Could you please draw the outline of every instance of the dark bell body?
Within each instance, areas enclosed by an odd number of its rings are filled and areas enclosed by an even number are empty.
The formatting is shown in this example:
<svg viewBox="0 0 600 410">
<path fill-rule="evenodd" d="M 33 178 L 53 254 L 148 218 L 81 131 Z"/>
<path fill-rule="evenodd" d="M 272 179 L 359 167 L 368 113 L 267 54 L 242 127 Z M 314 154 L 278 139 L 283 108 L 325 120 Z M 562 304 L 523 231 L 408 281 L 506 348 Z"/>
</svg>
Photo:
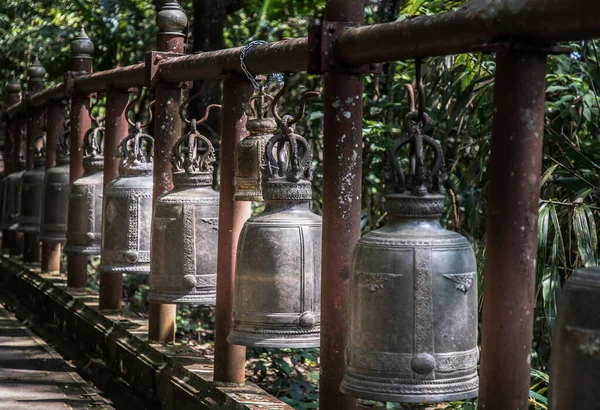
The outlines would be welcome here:
<svg viewBox="0 0 600 410">
<path fill-rule="evenodd" d="M 22 175 L 26 171 L 23 170 L 9 174 L 3 181 L 2 223 L 2 230 L 16 231 L 18 224 L 18 220 L 20 201 L 20 187 Z"/>
<path fill-rule="evenodd" d="M 69 162 L 68 157 L 64 158 L 57 158 L 57 166 L 47 170 L 43 182 L 43 199 L 41 223 L 40 240 L 51 243 L 55 242 L 62 243 L 66 242 L 67 211 L 69 196 Z"/>
<path fill-rule="evenodd" d="M 549 410 L 597 410 L 600 405 L 600 391 L 598 384 L 600 375 L 600 268 L 596 267 L 577 269 L 567 280 L 561 291 L 559 298 L 556 318 L 553 327 L 552 347 L 550 369 Z"/>
<path fill-rule="evenodd" d="M 42 193 L 42 189 L 45 172 L 45 157 L 34 157 L 34 168 L 25 171 L 21 176 L 19 215 L 18 219 L 19 223 L 17 229 L 18 231 L 34 233 L 39 233 L 41 225 Z"/>
</svg>

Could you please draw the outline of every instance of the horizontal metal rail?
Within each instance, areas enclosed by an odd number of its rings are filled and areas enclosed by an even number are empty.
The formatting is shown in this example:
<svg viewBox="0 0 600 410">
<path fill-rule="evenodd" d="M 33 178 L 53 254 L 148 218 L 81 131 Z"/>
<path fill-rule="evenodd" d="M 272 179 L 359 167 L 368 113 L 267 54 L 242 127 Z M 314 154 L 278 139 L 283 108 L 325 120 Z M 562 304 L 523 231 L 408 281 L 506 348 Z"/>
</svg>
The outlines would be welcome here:
<svg viewBox="0 0 600 410">
<path fill-rule="evenodd" d="M 401 21 L 346 29 L 336 40 L 333 47 L 333 53 L 340 62 L 352 66 L 371 63 L 454 54 L 490 49 L 495 43 L 511 41 L 535 45 L 543 45 L 572 40 L 590 39 L 600 37 L 600 2 L 583 0 L 477 0 L 468 3 L 459 10 L 431 16 L 422 16 Z M 164 59 L 158 63 L 158 79 L 169 82 L 179 82 L 217 78 L 224 74 L 241 73 L 239 61 L 242 47 L 233 48 Z M 279 41 L 253 47 L 246 57 L 246 64 L 251 73 L 260 74 L 303 71 L 307 69 L 309 47 L 307 37 Z M 109 86 L 124 88 L 145 85 L 145 63 L 134 65 L 77 77 L 74 81 L 75 90 L 85 92 L 103 91 Z M 59 93 L 56 89 L 51 92 L 47 90 L 30 98 L 38 105 Z M 17 113 L 22 102 L 7 108 L 7 113 L 10 117 Z"/>
</svg>

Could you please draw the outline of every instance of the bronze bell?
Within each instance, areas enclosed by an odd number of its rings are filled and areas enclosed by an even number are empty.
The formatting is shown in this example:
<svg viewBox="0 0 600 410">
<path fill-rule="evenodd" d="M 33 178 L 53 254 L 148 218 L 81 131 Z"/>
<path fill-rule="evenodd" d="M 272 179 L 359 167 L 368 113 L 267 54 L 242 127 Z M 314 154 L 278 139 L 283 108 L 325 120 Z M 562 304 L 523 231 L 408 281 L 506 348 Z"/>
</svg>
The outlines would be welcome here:
<svg viewBox="0 0 600 410">
<path fill-rule="evenodd" d="M 123 139 L 117 150 L 117 157 L 122 158 L 119 167 L 119 175 L 107 184 L 104 195 L 103 211 L 101 264 L 98 269 L 104 272 L 149 274 L 150 268 L 150 233 L 152 214 L 153 176 L 153 137 L 142 133 L 142 126 L 139 122 L 135 124 L 136 132 Z"/>
<path fill-rule="evenodd" d="M 102 203 L 103 189 L 103 172 L 104 162 L 103 151 L 104 129 L 100 124 L 102 119 L 93 117 L 93 126 L 86 133 L 84 137 L 84 156 L 83 160 L 84 174 L 79 178 L 73 181 L 70 186 L 68 202 L 66 242 L 64 252 L 83 255 L 99 255 L 101 250 Z"/>
<path fill-rule="evenodd" d="M 7 175 L 4 179 L 2 187 L 3 191 L 2 202 L 2 222 L 0 226 L 2 230 L 16 231 L 18 224 L 18 220 L 20 201 L 20 187 L 22 175 L 25 171 L 25 163 L 20 155 L 20 160 L 13 166 L 17 171 Z"/>
<path fill-rule="evenodd" d="M 234 190 L 234 199 L 240 201 L 262 201 L 262 170 L 265 166 L 265 157 L 264 152 L 267 141 L 272 137 L 277 128 L 277 124 L 274 118 L 270 116 L 270 105 L 273 100 L 272 96 L 265 94 L 264 87 L 259 90 L 258 94 L 251 99 L 249 105 L 251 107 L 247 121 L 246 128 L 250 135 L 243 139 L 237 144 L 235 152 Z"/>
<path fill-rule="evenodd" d="M 346 372 L 341 387 L 342 392 L 361 398 L 384 401 L 412 403 L 453 401 L 476 397 L 478 393 L 477 294 L 476 261 L 471 245 L 465 237 L 444 229 L 439 221 L 444 209 L 446 178 L 441 149 L 434 139 L 424 134 L 430 129 L 430 121 L 426 114 L 418 121 L 418 113 L 410 112 L 404 122 L 406 135 L 394 141 L 388 153 L 386 205 L 389 219 L 385 226 L 362 237 L 354 249 L 350 281 L 350 333 L 346 353 Z M 398 159 L 399 150 L 407 144 L 410 148 L 410 172 L 406 180 Z M 433 167 L 429 170 L 425 168 L 423 148 L 427 146 L 433 150 Z M 415 122 L 423 123 L 423 128 L 414 126 Z"/>
<path fill-rule="evenodd" d="M 152 248 L 149 301 L 159 303 L 173 303 L 203 305 L 215 305 L 216 293 L 219 194 L 212 189 L 213 173 L 213 164 L 216 159 L 214 149 L 210 141 L 196 130 L 196 121 L 192 119 L 190 132 L 178 140 L 173 148 L 171 157 L 174 189 L 158 198 L 155 205 L 152 227 Z M 208 118 L 208 110 L 215 105 L 210 105 L 204 118 L 199 123 Z"/>
<path fill-rule="evenodd" d="M 321 268 L 321 217 L 310 211 L 312 168 L 309 145 L 303 137 L 294 133 L 292 126 L 298 121 L 286 115 L 281 120 L 274 107 L 273 112 L 282 131 L 268 141 L 263 151 L 266 156 L 263 178 L 262 191 L 266 206 L 262 213 L 247 220 L 240 234 L 236 264 L 236 285 L 234 307 L 234 328 L 227 339 L 229 343 L 248 346 L 279 348 L 296 348 L 317 347 L 320 343 L 320 290 Z M 275 99 L 274 105 L 285 89 L 284 87 Z M 302 101 L 303 106 L 307 96 L 315 93 L 306 93 Z"/>
<path fill-rule="evenodd" d="M 66 243 L 67 209 L 69 197 L 69 189 L 70 185 L 69 180 L 70 169 L 69 164 L 69 120 L 65 117 L 64 127 L 64 131 L 58 138 L 56 149 L 56 166 L 47 170 L 45 176 L 43 183 L 43 200 L 41 224 L 40 240 L 49 243 Z"/>
<path fill-rule="evenodd" d="M 600 376 L 600 316 L 599 312 L 600 290 L 600 266 L 577 269 L 566 281 L 561 291 L 558 301 L 556 320 L 553 325 L 552 348 L 550 365 L 549 410 L 569 410 L 575 408 L 579 410 L 594 410 L 598 408 L 600 401 L 600 392 L 597 387 Z"/>
<path fill-rule="evenodd" d="M 25 171 L 21 177 L 18 224 L 17 231 L 35 233 L 39 233 L 41 225 L 42 191 L 42 186 L 45 173 L 45 136 L 43 135 L 35 138 L 31 149 L 33 157 L 33 168 Z"/>
</svg>

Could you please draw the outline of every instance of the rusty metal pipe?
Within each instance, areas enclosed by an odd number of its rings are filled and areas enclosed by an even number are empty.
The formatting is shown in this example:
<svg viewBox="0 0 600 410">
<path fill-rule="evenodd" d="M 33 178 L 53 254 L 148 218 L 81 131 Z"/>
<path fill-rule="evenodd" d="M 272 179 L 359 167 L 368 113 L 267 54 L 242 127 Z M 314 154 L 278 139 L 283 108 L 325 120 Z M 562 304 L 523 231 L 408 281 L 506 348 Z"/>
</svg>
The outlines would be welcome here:
<svg viewBox="0 0 600 410">
<path fill-rule="evenodd" d="M 534 305 L 534 293 L 537 247 L 537 228 L 543 143 L 546 59 L 543 51 L 528 51 L 506 50 L 497 53 L 494 105 L 495 111 L 493 122 L 488 199 L 487 244 L 484 273 L 481 372 L 479 408 L 487 410 L 528 409 Z"/>
<path fill-rule="evenodd" d="M 217 276 L 216 316 L 215 329 L 214 381 L 243 384 L 245 379 L 245 365 L 246 347 L 229 344 L 226 339 L 233 328 L 233 303 L 235 283 L 235 265 L 239 235 L 244 223 L 250 216 L 251 211 L 250 202 L 233 201 L 234 187 L 234 154 L 237 143 L 248 134 L 245 127 L 246 123 L 246 116 L 244 112 L 245 103 L 252 97 L 253 89 L 250 83 L 244 78 L 229 76 L 223 81 L 221 156 L 220 167 L 220 189 Z"/>
<path fill-rule="evenodd" d="M 362 160 L 362 106 L 363 76 L 332 72 L 324 75 L 324 126 L 323 179 L 323 218 L 321 298 L 321 369 L 319 403 L 322 409 L 357 409 L 357 399 L 340 392 L 340 387 L 345 371 L 344 353 L 349 331 L 349 282 L 352 253 L 360 235 Z M 360 0 L 327 0 L 324 17 L 329 21 L 338 21 L 362 24 L 364 20 L 364 2 Z"/>
<path fill-rule="evenodd" d="M 111 87 L 125 89 L 132 87 L 141 87 L 145 85 L 145 63 L 139 63 L 129 66 L 116 68 L 99 72 L 79 76 L 74 79 L 74 88 L 77 92 L 86 93 L 92 93 L 106 90 Z"/>
<path fill-rule="evenodd" d="M 91 126 L 91 120 L 89 116 L 90 106 L 90 95 L 86 93 L 74 92 L 71 98 L 70 123 L 69 143 L 70 151 L 70 183 L 82 176 L 84 171 L 83 164 L 83 142 L 85 133 Z M 94 48 L 92 43 L 83 30 L 76 39 L 71 43 L 72 63 L 72 71 L 92 73 L 92 59 L 91 54 Z M 87 269 L 88 257 L 84 255 L 69 254 L 67 258 L 67 286 L 74 288 L 83 288 L 87 286 Z"/>
<path fill-rule="evenodd" d="M 45 161 L 46 170 L 53 168 L 56 164 L 56 148 L 59 136 L 63 130 L 62 117 L 63 119 L 63 105 L 59 102 L 51 100 L 46 109 L 46 163 Z M 42 242 L 42 249 L 41 266 L 42 272 L 56 272 L 60 271 L 60 251 L 61 247 L 59 243 Z"/>
<path fill-rule="evenodd" d="M 104 156 L 104 187 L 118 175 L 119 159 L 112 155 L 116 150 L 122 139 L 126 137 L 128 132 L 128 125 L 126 117 L 126 108 L 130 94 L 125 90 L 111 87 L 107 89 L 106 98 L 106 109 L 105 128 L 104 151 L 109 154 Z M 100 272 L 99 307 L 102 310 L 120 310 L 122 305 L 123 281 L 122 274 L 111 272 Z"/>
</svg>

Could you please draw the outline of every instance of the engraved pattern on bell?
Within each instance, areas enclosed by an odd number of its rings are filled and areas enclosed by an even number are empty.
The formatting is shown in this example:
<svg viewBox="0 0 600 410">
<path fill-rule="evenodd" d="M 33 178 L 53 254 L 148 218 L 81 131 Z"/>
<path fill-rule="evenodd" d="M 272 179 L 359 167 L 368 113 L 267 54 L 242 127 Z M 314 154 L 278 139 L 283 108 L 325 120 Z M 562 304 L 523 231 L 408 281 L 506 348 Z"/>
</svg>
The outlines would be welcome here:
<svg viewBox="0 0 600 410">
<path fill-rule="evenodd" d="M 412 125 L 415 113 L 410 113 L 405 124 L 405 135 L 395 141 L 388 153 L 386 206 L 389 218 L 386 225 L 363 236 L 355 247 L 350 278 L 350 333 L 346 353 L 346 372 L 341 387 L 342 392 L 364 399 L 409 403 L 454 401 L 476 397 L 478 393 L 477 298 L 475 255 L 467 239 L 442 227 L 439 220 L 444 209 L 444 186 L 445 174 L 441 150 L 435 140 L 424 134 L 428 129 L 428 116 L 424 120 L 422 129 Z M 405 177 L 398 158 L 399 150 L 406 145 L 410 145 L 409 174 Z M 425 161 L 433 156 L 433 166 L 428 170 Z M 434 155 L 424 155 L 424 147 L 430 147 Z"/>
<path fill-rule="evenodd" d="M 600 316 L 598 310 L 600 295 L 600 266 L 577 269 L 566 281 L 562 289 L 558 300 L 557 313 L 553 326 L 549 394 L 549 409 L 554 410 L 570 409 L 575 407 L 579 409 L 596 409 L 600 399 L 600 393 L 597 388 L 597 381 L 600 376 Z"/>
<path fill-rule="evenodd" d="M 93 126 L 86 133 L 84 137 L 84 156 L 83 160 L 84 174 L 71 183 L 68 197 L 66 242 L 64 252 L 68 253 L 86 255 L 100 255 L 101 244 L 102 209 L 103 187 L 103 167 L 104 163 L 103 150 L 104 128 L 100 126 L 100 119 L 93 118 Z"/>
<path fill-rule="evenodd" d="M 155 205 L 152 227 L 152 242 L 149 301 L 159 303 L 170 303 L 200 305 L 214 305 L 216 300 L 216 286 L 219 194 L 212 189 L 213 164 L 216 159 L 214 149 L 210 141 L 196 130 L 196 122 L 192 119 L 190 132 L 179 139 L 172 149 L 171 159 L 173 174 L 174 189 L 158 198 Z M 207 109 L 203 121 L 207 118 L 211 105 Z"/>
<path fill-rule="evenodd" d="M 19 200 L 19 211 L 17 231 L 36 233 L 40 233 L 41 222 L 43 182 L 45 171 L 45 135 L 35 137 L 33 146 L 30 149 L 33 156 L 33 168 L 25 171 L 22 175 L 21 180 Z"/>
<path fill-rule="evenodd" d="M 105 272 L 148 274 L 150 269 L 150 231 L 152 215 L 153 167 L 153 138 L 141 131 L 142 125 L 138 121 L 135 125 L 135 133 L 124 138 L 117 149 L 117 157 L 122 158 L 119 167 L 119 175 L 107 184 L 104 190 L 104 199 L 103 203 L 104 215 L 102 223 L 102 240 L 101 263 L 98 269 Z"/>
<path fill-rule="evenodd" d="M 236 285 L 234 305 L 235 326 L 228 338 L 229 343 L 248 346 L 279 348 L 294 348 L 317 347 L 320 343 L 321 218 L 309 210 L 310 196 L 306 196 L 307 188 L 310 193 L 310 149 L 305 139 L 294 133 L 290 123 L 298 120 L 287 116 L 282 119 L 274 112 L 282 132 L 271 138 L 266 145 L 264 151 L 266 165 L 263 169 L 263 195 L 265 202 L 265 211 L 247 220 L 241 232 L 238 245 L 236 265 Z M 274 104 L 283 91 L 284 87 L 275 99 Z M 279 189 L 269 189 L 273 184 Z M 278 193 L 276 197 L 270 196 L 274 192 Z"/>
<path fill-rule="evenodd" d="M 265 92 L 264 88 L 261 88 L 257 94 L 251 100 L 249 104 L 248 117 L 246 128 L 250 135 L 240 141 L 236 146 L 235 155 L 234 199 L 240 201 L 262 201 L 262 182 L 263 180 L 262 169 L 265 165 L 265 159 L 264 152 L 267 141 L 272 137 L 277 128 L 277 124 L 274 118 L 270 117 L 270 110 L 273 99 L 273 97 Z"/>
<path fill-rule="evenodd" d="M 67 211 L 70 184 L 69 179 L 70 170 L 69 167 L 69 150 L 68 146 L 70 126 L 67 114 L 65 114 L 64 131 L 58 138 L 56 150 L 56 166 L 47 170 L 43 182 L 43 188 L 42 209 L 40 239 L 42 241 L 51 243 L 55 242 L 64 243 L 66 239 Z"/>
</svg>

